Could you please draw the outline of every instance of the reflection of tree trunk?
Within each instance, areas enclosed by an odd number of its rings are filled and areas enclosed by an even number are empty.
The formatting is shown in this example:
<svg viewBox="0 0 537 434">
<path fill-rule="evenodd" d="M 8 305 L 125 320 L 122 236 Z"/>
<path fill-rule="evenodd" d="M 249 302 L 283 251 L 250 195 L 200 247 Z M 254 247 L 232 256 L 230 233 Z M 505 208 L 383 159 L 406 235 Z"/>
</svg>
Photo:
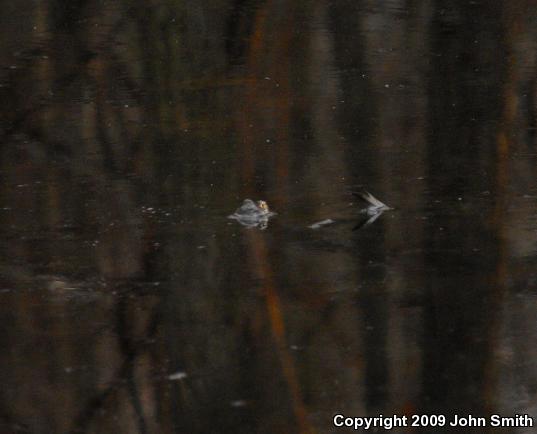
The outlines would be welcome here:
<svg viewBox="0 0 537 434">
<path fill-rule="evenodd" d="M 252 29 L 257 20 L 254 19 L 256 10 L 264 0 L 234 0 L 232 8 L 227 22 L 226 37 L 226 50 L 231 62 L 235 62 L 244 56 L 248 48 L 247 43 L 251 36 Z"/>
<path fill-rule="evenodd" d="M 361 36 L 367 32 L 363 27 L 364 15 L 359 7 L 349 7 L 343 2 L 335 2 L 331 7 L 331 30 L 334 40 L 334 52 L 335 64 L 340 76 L 342 95 L 349 95 L 339 107 L 338 114 L 341 132 L 349 144 L 346 151 L 347 165 L 352 168 L 348 184 L 371 185 L 376 182 L 378 175 L 375 165 L 377 160 L 375 156 L 376 148 L 375 138 L 376 117 L 379 112 L 376 99 L 371 86 L 372 82 L 371 74 L 367 64 L 368 54 L 365 38 Z M 354 35 L 350 41 L 348 35 Z"/>
<path fill-rule="evenodd" d="M 280 197 L 276 199 L 276 206 L 283 207 L 289 198 L 282 196 L 287 191 L 289 134 L 291 110 L 290 74 L 292 66 L 290 47 L 294 29 L 292 7 L 280 5 L 269 0 L 256 11 L 248 53 L 248 69 L 250 77 L 246 84 L 247 88 L 245 96 L 246 107 L 239 115 L 239 129 L 243 143 L 241 158 L 242 191 L 245 197 L 252 195 L 257 178 L 263 169 L 271 171 L 273 175 L 264 177 L 277 180 L 276 191 Z M 295 418 L 300 433 L 310 433 L 314 430 L 309 423 L 306 409 L 304 405 L 297 372 L 286 342 L 284 318 L 280 300 L 273 275 L 272 264 L 264 241 L 256 231 L 248 234 L 248 244 L 255 271 L 262 280 L 269 321 L 275 348 L 290 395 Z M 263 117 L 265 110 L 278 110 L 278 115 Z M 261 136 L 259 127 L 267 127 L 267 137 Z M 278 27 L 277 39 L 271 30 Z M 257 152 L 263 146 L 271 151 Z M 275 123 L 263 125 L 266 121 Z M 285 21 L 279 18 L 285 17 Z"/>
<path fill-rule="evenodd" d="M 517 91 L 520 80 L 515 49 L 515 43 L 521 20 L 520 16 L 510 16 L 510 8 L 506 6 L 504 11 L 503 22 L 505 53 L 501 58 L 509 60 L 503 67 L 505 77 L 500 95 L 503 110 L 499 122 L 496 140 L 496 152 L 495 185 L 496 199 L 490 225 L 496 235 L 497 243 L 497 262 L 495 270 L 490 275 L 490 286 L 496 289 L 491 297 L 497 306 L 505 305 L 508 274 L 508 253 L 506 225 L 509 220 L 507 213 L 510 193 L 508 187 L 511 183 L 510 171 L 512 148 L 517 148 L 510 143 L 515 139 L 514 129 L 516 121 L 518 100 Z M 490 415 L 498 410 L 499 368 L 497 358 L 490 358 L 485 366 L 484 377 L 484 395 L 488 398 L 486 410 Z M 490 346 L 487 350 L 493 355 L 497 349 L 501 325 L 500 321 L 493 321 L 487 331 L 487 339 Z"/>
<path fill-rule="evenodd" d="M 37 94 L 47 98 L 52 85 L 51 75 L 52 71 L 51 70 L 52 66 L 50 57 L 47 55 L 45 59 L 41 59 L 37 66 L 37 81 L 36 79 Z M 35 28 L 37 33 L 45 40 L 50 37 L 48 24 L 49 16 L 49 9 L 47 6 L 46 8 L 47 0 L 39 0 L 36 9 Z M 50 118 L 51 110 L 41 110 L 39 114 L 41 118 L 39 124 L 39 129 L 45 131 L 51 120 Z"/>
<path fill-rule="evenodd" d="M 348 184 L 351 171 L 346 163 L 345 157 L 337 122 L 337 115 L 342 105 L 340 101 L 341 85 L 339 78 L 335 73 L 334 44 L 333 35 L 328 25 L 328 8 L 326 3 L 322 1 L 314 1 L 311 13 L 310 34 L 308 60 L 308 79 L 310 102 L 309 107 L 304 107 L 305 112 L 310 110 L 312 134 L 311 140 L 313 152 L 302 157 L 307 183 L 313 186 L 316 197 L 314 201 L 321 205 L 325 199 L 339 197 Z M 321 218 L 330 210 L 324 209 L 318 204 L 315 211 L 320 213 L 312 218 Z"/>
<path fill-rule="evenodd" d="M 251 115 L 253 108 L 257 105 L 256 92 L 256 88 L 259 82 L 257 60 L 262 52 L 261 40 L 265 31 L 267 10 L 267 5 L 258 10 L 255 16 L 254 26 L 254 31 L 251 40 L 249 52 L 249 69 L 252 81 L 249 80 L 246 85 L 248 89 L 245 96 L 245 100 L 248 105 L 243 113 L 239 113 L 239 128 L 243 142 L 241 156 L 241 177 L 242 193 L 247 197 L 252 196 L 253 192 L 253 183 L 256 175 L 254 153 L 254 142 L 257 129 L 252 128 L 256 119 Z"/>
<path fill-rule="evenodd" d="M 155 432 L 157 426 L 165 425 L 163 421 L 157 420 L 156 409 L 158 405 L 153 389 L 154 380 L 153 375 L 153 367 L 148 362 L 142 363 L 152 343 L 160 316 L 158 299 L 138 293 L 138 297 L 119 297 L 115 310 L 119 352 L 117 354 L 108 347 L 103 348 L 103 353 L 98 356 L 102 363 L 118 367 L 103 389 L 87 400 L 75 419 L 69 432 L 76 433 L 86 432 L 94 426 L 100 426 L 99 430 L 108 425 L 113 432 L 115 423 L 108 416 L 104 421 L 99 420 L 103 414 L 112 413 L 118 416 L 117 421 L 121 421 L 121 428 L 142 433 Z M 133 289 L 127 286 L 124 288 L 118 287 L 119 292 L 132 295 Z M 116 358 L 122 359 L 121 364 L 115 365 Z M 130 421 L 131 425 L 125 425 L 126 420 Z M 130 401 L 130 408 L 125 404 Z M 97 380 L 103 382 L 102 377 Z"/>
<path fill-rule="evenodd" d="M 478 134 L 479 123 L 473 121 L 485 113 L 497 122 L 497 116 L 490 108 L 502 105 L 496 96 L 503 80 L 504 70 L 492 66 L 501 65 L 504 57 L 501 41 L 500 8 L 492 4 L 479 8 L 484 18 L 476 23 L 468 12 L 451 5 L 451 14 L 442 15 L 445 6 L 443 2 L 437 8 L 432 27 L 432 53 L 444 53 L 434 57 L 429 86 L 430 139 L 429 146 L 429 189 L 457 207 L 457 217 L 450 216 L 447 210 L 427 222 L 425 267 L 428 271 L 424 331 L 424 356 L 423 403 L 427 403 L 424 410 L 449 415 L 460 412 L 461 407 L 471 414 L 485 414 L 488 409 L 485 403 L 492 401 L 488 384 L 493 379 L 486 377 L 486 368 L 493 355 L 495 337 L 490 334 L 499 320 L 498 302 L 502 287 L 496 271 L 503 266 L 497 252 L 502 249 L 498 228 L 487 224 L 489 220 L 497 218 L 496 211 L 487 205 L 462 208 L 456 205 L 458 196 L 479 197 L 483 191 L 495 191 L 499 181 L 503 186 L 502 174 L 496 170 L 503 156 L 490 147 L 488 154 L 481 152 L 495 137 Z M 481 35 L 481 46 L 469 48 L 468 41 L 474 39 L 477 34 Z M 493 184 L 479 172 L 495 173 L 496 179 Z M 481 82 L 484 73 L 486 78 L 486 88 Z M 475 70 L 483 71 L 476 79 Z M 477 243 L 481 248 L 477 253 L 474 248 Z M 501 192 L 497 200 L 502 203 Z M 450 75 L 449 83 L 444 79 Z"/>
<path fill-rule="evenodd" d="M 286 341 L 286 329 L 282 303 L 276 287 L 270 260 L 264 241 L 258 232 L 251 231 L 248 235 L 249 249 L 249 255 L 252 259 L 254 269 L 257 276 L 261 279 L 267 308 L 269 323 L 274 341 L 274 347 L 281 365 L 283 376 L 289 389 L 294 412 L 300 433 L 307 434 L 315 432 L 308 420 L 307 409 L 303 402 L 302 394 L 297 371 L 295 367 L 295 363 L 289 352 L 289 346 Z"/>
</svg>

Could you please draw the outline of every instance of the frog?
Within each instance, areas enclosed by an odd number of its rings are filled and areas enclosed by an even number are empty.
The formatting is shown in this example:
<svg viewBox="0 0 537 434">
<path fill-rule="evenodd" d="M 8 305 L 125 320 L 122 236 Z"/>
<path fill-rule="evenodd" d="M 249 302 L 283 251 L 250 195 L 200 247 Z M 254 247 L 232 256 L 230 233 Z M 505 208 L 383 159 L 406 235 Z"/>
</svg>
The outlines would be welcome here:
<svg viewBox="0 0 537 434">
<path fill-rule="evenodd" d="M 269 218 L 277 214 L 270 210 L 266 201 L 262 200 L 254 201 L 250 199 L 245 199 L 239 208 L 232 214 L 227 217 L 234 220 L 235 220 L 245 227 L 252 228 L 256 227 L 263 230 L 267 228 L 268 224 Z"/>
</svg>

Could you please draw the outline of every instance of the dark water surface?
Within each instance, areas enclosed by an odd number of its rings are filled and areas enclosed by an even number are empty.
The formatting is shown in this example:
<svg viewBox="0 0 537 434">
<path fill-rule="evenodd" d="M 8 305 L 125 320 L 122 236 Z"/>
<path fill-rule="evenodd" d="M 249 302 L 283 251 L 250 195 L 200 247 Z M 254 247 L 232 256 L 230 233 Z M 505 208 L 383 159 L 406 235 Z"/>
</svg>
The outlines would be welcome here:
<svg viewBox="0 0 537 434">
<path fill-rule="evenodd" d="M 322 1 L 228 0 L 183 2 L 172 0 L 106 2 L 94 0 L 0 2 L 0 385 L 0 433 L 334 433 L 354 430 L 332 426 L 334 413 L 356 416 L 430 414 L 475 416 L 528 414 L 537 419 L 537 4 L 533 1 Z M 226 218 L 246 197 L 266 200 L 277 213 L 265 230 L 248 229 Z M 394 208 L 368 226 L 353 232 L 361 208 L 353 194 L 362 186 Z M 398 428 L 388 432 L 536 433 L 537 427 L 487 428 Z M 336 223 L 314 231 L 307 226 L 326 218 Z"/>
</svg>

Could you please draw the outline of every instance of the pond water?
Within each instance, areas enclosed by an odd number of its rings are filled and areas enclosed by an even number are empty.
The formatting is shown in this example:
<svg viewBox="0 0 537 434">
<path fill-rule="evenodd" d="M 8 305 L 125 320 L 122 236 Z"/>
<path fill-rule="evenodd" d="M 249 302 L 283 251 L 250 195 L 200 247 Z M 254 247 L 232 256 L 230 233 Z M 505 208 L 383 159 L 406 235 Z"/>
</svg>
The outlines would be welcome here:
<svg viewBox="0 0 537 434">
<path fill-rule="evenodd" d="M 416 414 L 537 417 L 537 82 L 537 14 L 532 2 L 328 1 L 227 0 L 188 2 L 169 0 L 108 2 L 87 0 L 72 2 L 24 0 L 3 4 L 0 16 L 0 320 L 0 432 L 11 433 L 332 433 L 355 431 L 333 425 L 333 416 L 367 417 Z M 245 227 L 227 217 L 247 198 L 266 201 L 275 213 L 264 229 Z M 356 193 L 365 189 L 393 208 L 365 226 Z M 467 427 L 397 427 L 389 432 L 466 432 Z M 489 423 L 475 432 L 534 433 L 535 427 L 495 428 Z M 308 226 L 329 219 L 334 222 L 314 229 Z"/>
</svg>

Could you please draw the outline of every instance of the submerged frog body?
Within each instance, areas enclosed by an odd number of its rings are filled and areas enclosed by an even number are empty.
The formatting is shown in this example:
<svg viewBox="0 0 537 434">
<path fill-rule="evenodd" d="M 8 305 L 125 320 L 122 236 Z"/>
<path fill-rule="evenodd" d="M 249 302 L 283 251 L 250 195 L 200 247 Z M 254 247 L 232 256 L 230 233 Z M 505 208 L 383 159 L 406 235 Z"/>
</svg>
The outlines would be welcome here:
<svg viewBox="0 0 537 434">
<path fill-rule="evenodd" d="M 240 207 L 232 214 L 227 217 L 237 221 L 244 226 L 251 227 L 258 227 L 262 229 L 266 228 L 270 217 L 276 214 L 276 213 L 270 211 L 266 202 L 261 200 L 255 202 L 250 199 L 245 199 Z"/>
</svg>

